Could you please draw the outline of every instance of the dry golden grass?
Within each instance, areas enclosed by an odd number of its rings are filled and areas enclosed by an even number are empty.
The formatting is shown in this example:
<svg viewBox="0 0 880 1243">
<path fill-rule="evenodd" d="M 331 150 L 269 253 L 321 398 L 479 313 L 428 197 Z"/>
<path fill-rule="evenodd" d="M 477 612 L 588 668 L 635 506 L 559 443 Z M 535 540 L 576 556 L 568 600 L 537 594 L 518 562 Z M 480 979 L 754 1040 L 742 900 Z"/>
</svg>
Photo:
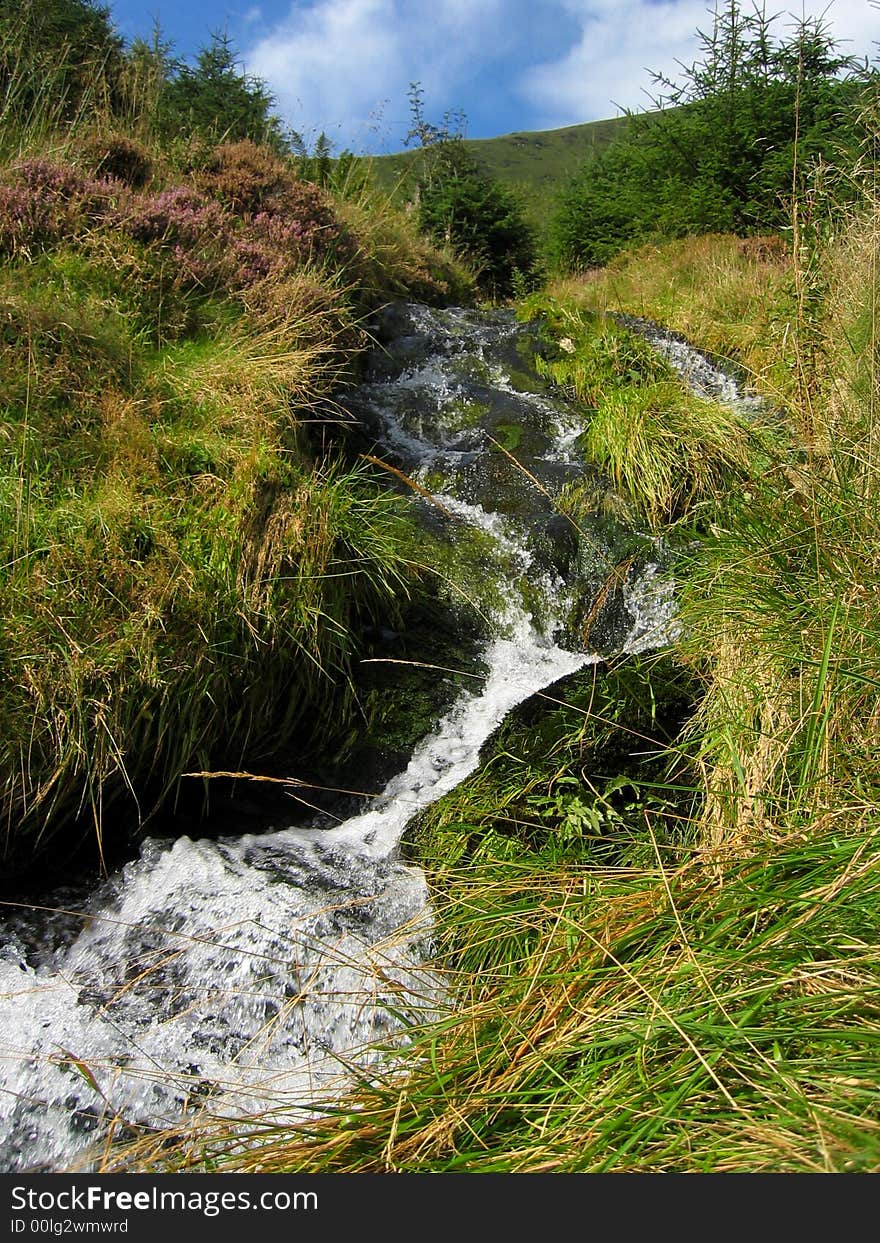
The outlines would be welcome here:
<svg viewBox="0 0 880 1243">
<path fill-rule="evenodd" d="M 792 343 L 795 315 L 794 299 L 789 294 L 793 279 L 791 260 L 779 238 L 743 240 L 729 235 L 710 235 L 638 247 L 621 255 L 605 268 L 551 283 L 550 294 L 579 306 L 600 311 L 621 311 L 651 319 L 680 332 L 703 349 L 733 360 L 744 367 L 758 389 L 777 404 L 786 401 L 791 390 Z"/>
</svg>

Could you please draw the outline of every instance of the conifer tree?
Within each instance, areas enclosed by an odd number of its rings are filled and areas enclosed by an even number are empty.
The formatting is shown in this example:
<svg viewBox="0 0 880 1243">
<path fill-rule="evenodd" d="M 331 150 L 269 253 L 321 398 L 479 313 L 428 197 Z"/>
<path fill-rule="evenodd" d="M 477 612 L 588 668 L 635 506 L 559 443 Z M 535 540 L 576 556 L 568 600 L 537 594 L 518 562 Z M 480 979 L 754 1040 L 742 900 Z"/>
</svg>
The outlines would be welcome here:
<svg viewBox="0 0 880 1243">
<path fill-rule="evenodd" d="M 494 297 L 507 297 L 516 290 L 527 286 L 537 270 L 537 248 L 534 233 L 515 194 L 485 173 L 463 141 L 463 115 L 447 112 L 440 127 L 425 120 L 422 88 L 415 82 L 410 91 L 412 126 L 407 140 L 421 143 L 421 170 L 415 193 L 420 227 L 439 243 L 450 243 L 476 265 L 483 288 Z"/>
<path fill-rule="evenodd" d="M 193 66 L 179 63 L 165 90 L 163 102 L 163 126 L 166 130 L 181 129 L 198 131 L 220 141 L 248 139 L 287 151 L 289 142 L 279 118 L 271 113 L 274 101 L 262 80 L 245 73 L 239 66 L 233 45 L 227 34 L 213 33 L 210 44 L 201 49 Z"/>
<path fill-rule="evenodd" d="M 564 192 L 551 229 L 553 249 L 561 267 L 582 267 L 605 262 L 631 239 L 721 231 L 744 234 L 776 230 L 787 221 L 789 201 L 797 179 L 807 176 L 816 159 L 833 157 L 856 145 L 856 102 L 873 73 L 867 65 L 841 53 L 822 18 L 805 17 L 795 22 L 788 37 L 777 37 L 765 10 L 756 6 L 746 13 L 736 0 L 730 0 L 714 12 L 712 28 L 699 34 L 701 55 L 677 80 L 655 73 L 653 107 L 647 112 L 629 115 L 624 134 L 596 159 L 582 166 Z"/>
<path fill-rule="evenodd" d="M 84 105 L 97 102 L 111 110 L 119 104 L 120 77 L 123 64 L 123 42 L 112 25 L 109 8 L 95 0 L 0 0 L 0 95 L 22 120 L 51 95 L 53 114 L 60 120 L 72 120 Z M 99 100 L 95 98 L 99 91 L 105 96 Z"/>
</svg>

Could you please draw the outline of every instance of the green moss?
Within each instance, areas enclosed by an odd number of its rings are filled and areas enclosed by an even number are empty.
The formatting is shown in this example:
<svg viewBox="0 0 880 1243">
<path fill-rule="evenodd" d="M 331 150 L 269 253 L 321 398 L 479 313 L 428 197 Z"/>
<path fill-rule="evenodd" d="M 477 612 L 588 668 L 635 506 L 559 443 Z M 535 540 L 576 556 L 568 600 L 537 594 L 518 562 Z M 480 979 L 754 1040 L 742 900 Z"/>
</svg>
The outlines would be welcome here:
<svg viewBox="0 0 880 1243">
<path fill-rule="evenodd" d="M 489 404 L 474 400 L 453 400 L 444 404 L 442 413 L 444 421 L 449 427 L 463 429 L 477 427 L 483 423 L 490 409 Z"/>
<path fill-rule="evenodd" d="M 416 745 L 435 730 L 441 717 L 465 689 L 474 690 L 486 672 L 480 653 L 479 633 L 466 609 L 439 605 L 432 592 L 421 592 L 401 614 L 399 631 L 381 634 L 372 642 L 365 662 L 357 671 L 358 696 L 365 722 L 353 742 L 349 761 L 356 770 L 371 759 L 388 770 L 404 766 Z"/>
<path fill-rule="evenodd" d="M 509 452 L 514 452 L 519 448 L 523 435 L 523 429 L 520 425 L 502 422 L 495 425 L 494 432 L 500 446 Z"/>
</svg>

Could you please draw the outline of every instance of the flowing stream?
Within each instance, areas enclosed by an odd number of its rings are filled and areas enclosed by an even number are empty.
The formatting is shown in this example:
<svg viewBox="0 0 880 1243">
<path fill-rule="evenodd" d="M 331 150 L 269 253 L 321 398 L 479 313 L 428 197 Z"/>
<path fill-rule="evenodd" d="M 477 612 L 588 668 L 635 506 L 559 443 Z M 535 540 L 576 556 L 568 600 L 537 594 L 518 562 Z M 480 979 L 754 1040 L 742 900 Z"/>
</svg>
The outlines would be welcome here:
<svg viewBox="0 0 880 1243">
<path fill-rule="evenodd" d="M 620 313 L 616 318 L 621 324 L 643 336 L 666 360 L 680 376 L 695 395 L 722 403 L 747 415 L 756 413 L 765 407 L 764 400 L 727 371 L 718 367 L 708 355 L 697 349 L 679 334 L 664 328 L 650 320 Z"/>
<path fill-rule="evenodd" d="M 386 312 L 367 382 L 351 396 L 350 411 L 370 444 L 434 500 L 415 500 L 449 537 L 478 539 L 490 626 L 481 654 L 486 676 L 473 679 L 380 794 L 336 829 L 277 826 L 262 833 L 212 840 L 146 841 L 139 857 L 70 910 L 41 907 L 9 913 L 0 952 L 0 1168 L 10 1172 L 92 1167 L 106 1142 L 202 1116 L 294 1120 L 343 1090 L 353 1074 L 382 1066 L 415 1024 L 447 1005 L 442 978 L 425 965 L 431 951 L 432 919 L 424 875 L 399 857 L 398 844 L 408 820 L 475 770 L 483 742 L 517 703 L 599 657 L 578 647 L 566 627 L 576 594 L 578 543 L 549 498 L 584 471 L 575 451 L 582 415 L 543 385 L 534 372 L 535 336 L 508 314 L 398 306 Z M 675 628 L 672 585 L 649 557 L 630 576 L 605 631 L 608 651 L 635 652 L 666 642 Z"/>
</svg>

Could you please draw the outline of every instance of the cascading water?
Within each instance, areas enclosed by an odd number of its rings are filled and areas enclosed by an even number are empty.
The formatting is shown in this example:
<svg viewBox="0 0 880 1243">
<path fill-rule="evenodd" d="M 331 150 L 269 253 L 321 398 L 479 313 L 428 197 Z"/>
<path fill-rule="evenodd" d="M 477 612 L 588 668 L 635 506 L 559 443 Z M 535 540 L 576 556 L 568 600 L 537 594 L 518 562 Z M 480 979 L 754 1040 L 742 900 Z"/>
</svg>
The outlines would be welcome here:
<svg viewBox="0 0 880 1243">
<path fill-rule="evenodd" d="M 75 911 L 11 911 L 0 959 L 0 1162 L 6 1171 L 94 1166 L 102 1144 L 145 1128 L 173 1126 L 185 1118 L 266 1116 L 291 1121 L 342 1090 L 353 1071 L 379 1067 L 412 1026 L 444 1005 L 443 981 L 425 966 L 432 934 L 427 888 L 422 872 L 397 858 L 396 847 L 409 818 L 473 772 L 484 740 L 513 706 L 596 657 L 558 643 L 570 599 L 560 561 L 565 541 L 548 496 L 580 471 L 573 452 L 578 413 L 527 379 L 528 333 L 508 314 L 406 307 L 394 310 L 388 351 L 376 353 L 372 374 L 351 399 L 351 412 L 436 502 L 448 522 L 479 533 L 489 547 L 486 576 L 497 580 L 493 632 L 482 652 L 487 676 L 462 693 L 399 773 L 366 809 L 333 829 L 285 827 L 232 839 L 145 843 L 140 855 Z M 650 565 L 626 584 L 618 650 L 637 651 L 664 641 L 674 612 L 670 586 Z M 505 448 L 528 457 L 528 472 L 519 472 Z"/>
<path fill-rule="evenodd" d="M 759 395 L 746 389 L 728 372 L 718 366 L 704 353 L 693 346 L 679 335 L 647 319 L 622 314 L 615 317 L 624 325 L 644 337 L 669 363 L 695 395 L 718 402 L 745 413 L 756 412 L 764 408 L 765 403 Z"/>
</svg>

